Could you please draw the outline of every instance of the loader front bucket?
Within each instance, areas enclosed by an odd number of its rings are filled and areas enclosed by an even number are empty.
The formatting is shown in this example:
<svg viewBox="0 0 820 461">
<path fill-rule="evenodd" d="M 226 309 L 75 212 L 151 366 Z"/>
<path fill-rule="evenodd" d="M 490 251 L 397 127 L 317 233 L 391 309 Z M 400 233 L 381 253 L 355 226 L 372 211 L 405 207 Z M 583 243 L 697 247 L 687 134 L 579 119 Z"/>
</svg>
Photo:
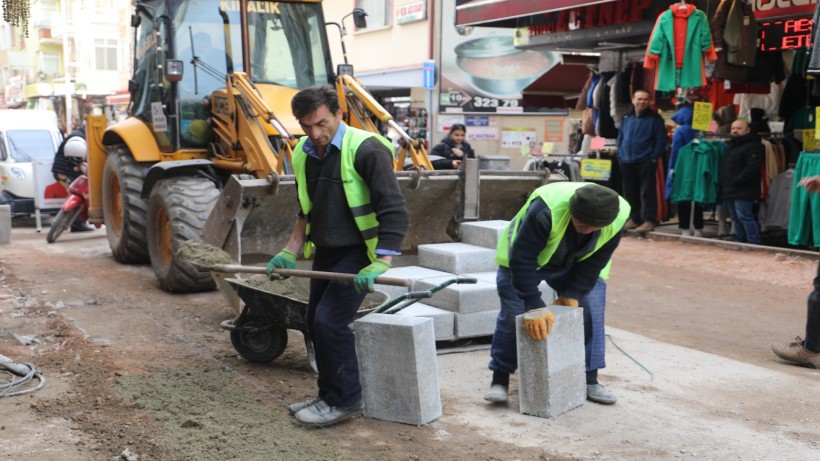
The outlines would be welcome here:
<svg viewBox="0 0 820 461">
<path fill-rule="evenodd" d="M 508 220 L 512 218 L 533 190 L 549 180 L 549 172 L 496 171 L 465 168 L 465 170 L 435 171 L 404 171 L 395 173 L 406 202 L 410 220 L 410 224 L 403 241 L 403 251 L 412 253 L 422 244 L 458 241 L 460 224 L 465 221 L 486 220 Z M 226 251 L 240 264 L 264 264 L 287 243 L 298 211 L 297 192 L 293 175 L 278 176 L 278 185 L 261 179 L 240 179 L 235 175 L 228 181 L 205 226 L 203 240 Z"/>
</svg>

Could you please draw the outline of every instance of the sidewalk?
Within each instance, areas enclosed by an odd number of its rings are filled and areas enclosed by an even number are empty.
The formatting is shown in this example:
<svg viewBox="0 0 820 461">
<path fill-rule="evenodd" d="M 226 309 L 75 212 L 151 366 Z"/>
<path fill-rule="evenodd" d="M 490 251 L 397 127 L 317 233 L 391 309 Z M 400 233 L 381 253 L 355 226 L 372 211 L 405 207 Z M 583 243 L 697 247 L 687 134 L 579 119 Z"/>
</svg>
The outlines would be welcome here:
<svg viewBox="0 0 820 461">
<path fill-rule="evenodd" d="M 814 392 L 799 392 L 817 387 L 817 370 L 799 369 L 797 375 L 789 364 L 780 372 L 709 354 L 652 340 L 623 330 L 607 328 L 607 368 L 601 371 L 600 381 L 620 398 L 614 406 L 604 406 L 589 402 L 558 417 L 554 421 L 519 414 L 516 376 L 511 384 L 511 401 L 506 405 L 493 405 L 483 401 L 482 395 L 489 386 L 490 373 L 487 369 L 489 350 L 438 355 L 444 416 L 434 426 L 461 426 L 483 438 L 514 443 L 523 447 L 541 447 L 550 452 L 590 460 L 759 460 L 804 460 L 820 458 L 820 434 L 817 429 L 820 412 L 820 395 Z"/>
</svg>

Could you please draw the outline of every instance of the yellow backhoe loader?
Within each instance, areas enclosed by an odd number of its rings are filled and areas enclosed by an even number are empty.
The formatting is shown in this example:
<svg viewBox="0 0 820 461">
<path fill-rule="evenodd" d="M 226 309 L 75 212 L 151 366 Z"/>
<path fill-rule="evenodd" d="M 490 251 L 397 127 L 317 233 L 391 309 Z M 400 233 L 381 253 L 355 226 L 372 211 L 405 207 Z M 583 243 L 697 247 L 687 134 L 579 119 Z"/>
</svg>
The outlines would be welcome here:
<svg viewBox="0 0 820 461">
<path fill-rule="evenodd" d="M 352 66 L 342 65 L 333 72 L 321 1 L 173 0 L 138 0 L 131 21 L 134 33 L 133 75 L 129 82 L 131 101 L 128 119 L 107 128 L 103 117 L 89 118 L 88 126 L 91 197 L 90 222 L 104 223 L 114 259 L 123 263 L 150 262 L 162 288 L 173 293 L 210 289 L 215 284 L 209 274 L 175 255 L 181 242 L 199 238 L 228 252 L 240 264 L 262 263 L 285 244 L 297 210 L 296 190 L 290 164 L 291 151 L 302 131 L 290 111 L 290 100 L 298 90 L 316 84 L 336 84 L 347 124 L 376 132 L 374 117 L 400 134 L 405 142 L 395 158 L 396 172 L 410 212 L 411 224 L 403 245 L 409 251 L 421 244 L 457 240 L 460 222 L 467 220 L 510 219 L 532 189 L 547 181 L 548 173 L 479 171 L 478 160 L 467 161 L 464 170 L 433 171 L 422 143 L 409 137 L 352 74 Z M 361 9 L 353 19 L 364 20 Z"/>
</svg>

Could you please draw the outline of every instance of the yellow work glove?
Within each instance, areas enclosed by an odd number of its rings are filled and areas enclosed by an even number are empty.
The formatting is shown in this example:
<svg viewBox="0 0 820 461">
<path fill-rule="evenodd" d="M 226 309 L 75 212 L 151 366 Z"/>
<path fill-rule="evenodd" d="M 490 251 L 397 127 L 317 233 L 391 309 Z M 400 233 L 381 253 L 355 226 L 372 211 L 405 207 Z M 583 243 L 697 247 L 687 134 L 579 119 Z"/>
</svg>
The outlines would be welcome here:
<svg viewBox="0 0 820 461">
<path fill-rule="evenodd" d="M 539 308 L 528 311 L 524 314 L 524 327 L 531 338 L 536 341 L 546 340 L 552 330 L 555 319 L 554 314 L 546 308 Z"/>
<path fill-rule="evenodd" d="M 553 305 L 557 305 L 573 307 L 575 308 L 579 307 L 579 303 L 577 299 L 561 296 L 559 296 L 553 303 Z"/>
</svg>

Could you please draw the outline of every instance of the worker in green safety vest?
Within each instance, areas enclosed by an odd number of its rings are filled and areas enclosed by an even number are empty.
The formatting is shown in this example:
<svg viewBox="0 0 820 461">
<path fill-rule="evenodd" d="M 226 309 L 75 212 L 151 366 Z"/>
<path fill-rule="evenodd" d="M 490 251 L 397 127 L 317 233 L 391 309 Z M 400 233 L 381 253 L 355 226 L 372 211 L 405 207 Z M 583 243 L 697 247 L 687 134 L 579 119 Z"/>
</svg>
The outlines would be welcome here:
<svg viewBox="0 0 820 461">
<path fill-rule="evenodd" d="M 406 206 L 393 170 L 393 149 L 390 141 L 376 134 L 351 127 L 342 122 L 342 112 L 335 88 L 329 84 L 300 90 L 291 101 L 292 111 L 305 133 L 293 151 L 293 162 L 300 210 L 287 245 L 268 263 L 268 275 L 274 277 L 277 269 L 294 269 L 298 254 L 314 258 L 312 270 L 357 274 L 353 283 L 311 279 L 307 315 L 310 340 L 313 344 L 319 376 L 319 390 L 316 398 L 290 405 L 289 409 L 301 423 L 328 425 L 361 413 L 362 399 L 353 332 L 349 327 L 367 292 L 373 292 L 375 278 L 390 269 L 392 257 L 400 254 L 401 243 L 409 222 Z"/>
<path fill-rule="evenodd" d="M 545 340 L 551 331 L 555 315 L 547 309 L 538 286 L 544 280 L 555 291 L 557 298 L 552 304 L 583 308 L 587 390 L 587 398 L 598 403 L 612 404 L 618 399 L 598 382 L 598 370 L 605 367 L 604 316 L 606 285 L 612 255 L 619 243 L 631 209 L 628 202 L 611 189 L 594 183 L 558 182 L 541 186 L 532 193 L 527 202 L 508 225 L 498 241 L 496 259 L 498 264 L 497 287 L 501 305 L 493 338 L 489 367 L 493 374 L 490 391 L 483 396 L 490 402 L 505 402 L 508 398 L 509 376 L 518 368 L 515 317 L 526 313 L 523 324 L 532 340 Z"/>
</svg>

